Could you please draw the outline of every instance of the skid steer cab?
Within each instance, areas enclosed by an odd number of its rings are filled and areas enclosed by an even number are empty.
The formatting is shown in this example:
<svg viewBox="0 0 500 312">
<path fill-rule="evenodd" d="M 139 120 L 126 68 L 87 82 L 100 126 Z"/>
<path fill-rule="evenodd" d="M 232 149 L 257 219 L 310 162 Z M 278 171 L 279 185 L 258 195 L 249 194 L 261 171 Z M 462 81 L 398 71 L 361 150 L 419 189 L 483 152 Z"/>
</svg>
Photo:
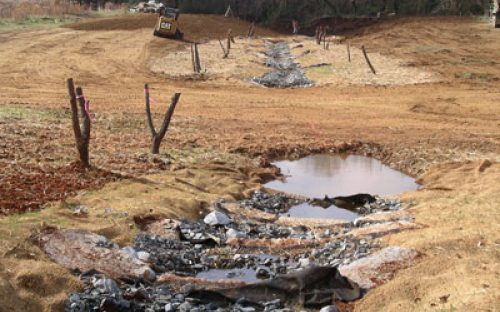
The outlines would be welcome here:
<svg viewBox="0 0 500 312">
<path fill-rule="evenodd" d="M 165 7 L 160 10 L 157 22 L 153 33 L 155 36 L 173 39 L 182 40 L 184 35 L 180 30 L 178 21 L 180 13 L 178 9 L 171 8 Z"/>
</svg>

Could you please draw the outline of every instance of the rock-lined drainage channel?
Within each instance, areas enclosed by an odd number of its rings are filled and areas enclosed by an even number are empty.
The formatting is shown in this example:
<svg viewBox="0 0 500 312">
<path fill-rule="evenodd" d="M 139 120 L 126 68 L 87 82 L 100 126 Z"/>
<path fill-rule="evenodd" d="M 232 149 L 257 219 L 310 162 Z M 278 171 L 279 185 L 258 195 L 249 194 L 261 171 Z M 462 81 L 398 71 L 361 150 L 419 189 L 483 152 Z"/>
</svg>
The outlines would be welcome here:
<svg viewBox="0 0 500 312">
<path fill-rule="evenodd" d="M 376 194 L 382 196 L 393 195 L 408 191 L 416 190 L 419 186 L 414 179 L 383 164 L 378 160 L 363 156 L 314 155 L 293 161 L 281 161 L 274 163 L 285 176 L 285 181 L 273 181 L 265 185 L 266 187 L 291 194 L 295 194 L 315 199 L 298 205 L 281 213 L 287 216 L 301 218 L 318 218 L 339 219 L 353 221 L 362 214 L 371 213 L 369 203 L 378 201 L 379 206 L 384 204 L 381 199 L 369 194 Z"/>
<path fill-rule="evenodd" d="M 417 256 L 415 251 L 398 247 L 382 247 L 377 238 L 390 233 L 419 228 L 405 211 L 407 205 L 396 200 L 377 199 L 364 205 L 362 216 L 353 222 L 303 219 L 297 223 L 291 218 L 276 218 L 304 201 L 284 195 L 256 192 L 248 199 L 236 202 L 218 202 L 214 204 L 214 210 L 199 221 L 173 220 L 169 219 L 151 220 L 149 224 L 140 224 L 144 231 L 137 235 L 132 246 L 120 247 L 102 236 L 83 230 L 64 229 L 60 230 L 49 229 L 33 238 L 52 260 L 77 273 L 85 284 L 84 291 L 70 295 L 65 306 L 65 311 L 246 311 L 319 311 L 335 311 L 336 301 L 350 302 L 361 298 L 366 291 L 391 279 L 396 269 L 403 269 L 415 263 Z"/>
<path fill-rule="evenodd" d="M 314 85 L 314 81 L 308 79 L 298 63 L 296 63 L 292 55 L 291 56 L 289 45 L 285 42 L 267 42 L 265 54 L 267 57 L 265 65 L 273 69 L 272 71 L 261 77 L 252 78 L 252 82 L 253 82 L 259 85 L 271 88 L 289 88 L 310 87 Z"/>
</svg>

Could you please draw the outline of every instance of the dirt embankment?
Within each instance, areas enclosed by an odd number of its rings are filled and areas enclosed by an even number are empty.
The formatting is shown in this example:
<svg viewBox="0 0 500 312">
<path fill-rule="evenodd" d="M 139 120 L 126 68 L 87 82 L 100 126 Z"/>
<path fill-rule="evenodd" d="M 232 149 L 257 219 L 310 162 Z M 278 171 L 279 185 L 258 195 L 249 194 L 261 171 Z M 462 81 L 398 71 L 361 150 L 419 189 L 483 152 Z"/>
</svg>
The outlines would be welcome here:
<svg viewBox="0 0 500 312">
<path fill-rule="evenodd" d="M 250 25 L 248 22 L 235 18 L 228 18 L 218 15 L 206 15 L 180 14 L 179 26 L 186 36 L 185 41 L 200 41 L 217 38 L 221 39 L 225 37 L 230 28 L 235 36 L 247 35 Z M 67 25 L 66 27 L 77 30 L 88 31 L 103 31 L 122 30 L 131 31 L 145 29 L 152 31 L 156 23 L 158 15 L 142 13 L 142 14 L 129 15 L 118 17 L 86 21 L 74 24 Z M 256 26 L 255 31 L 260 36 L 276 36 L 278 33 L 266 28 Z"/>
<path fill-rule="evenodd" d="M 93 117 L 92 162 L 105 171 L 117 171 L 135 176 L 163 172 L 160 176 L 107 185 L 102 191 L 83 193 L 74 200 L 92 207 L 87 219 L 73 215 L 64 204 L 41 212 L 1 218 L 0 245 L 0 296 L 11 300 L 0 309 L 42 311 L 60 308 L 68 290 L 77 288 L 78 283 L 71 274 L 52 263 L 34 246 L 26 240 L 31 230 L 45 223 L 66 228 L 76 227 L 89 229 L 121 243 L 128 241 L 137 229 L 129 230 L 133 215 L 154 211 L 171 217 L 192 217 L 209 202 L 225 194 L 240 195 L 263 180 L 251 172 L 258 164 L 235 153 L 266 158 L 293 157 L 320 151 L 365 153 L 416 176 L 427 171 L 423 178 L 424 190 L 404 196 L 418 204 L 411 212 L 425 228 L 389 238 L 388 242 L 414 247 L 426 255 L 420 264 L 397 275 L 393 281 L 373 291 L 359 303 L 358 310 L 423 311 L 437 308 L 466 311 L 473 309 L 494 310 L 499 286 L 495 278 L 498 255 L 498 168 L 500 137 L 498 118 L 500 114 L 500 90 L 498 86 L 500 50 L 497 32 L 488 25 L 468 18 L 409 18 L 381 23 L 350 34 L 349 38 L 355 46 L 365 45 L 369 52 L 400 59 L 408 66 L 435 73 L 444 78 L 442 82 L 400 86 L 327 85 L 310 89 L 276 90 L 262 88 L 220 77 L 197 80 L 172 79 L 149 71 L 148 63 L 153 59 L 187 49 L 186 43 L 152 37 L 153 14 L 87 22 L 67 28 L 0 34 L 0 138 L 1 200 L 39 199 L 41 192 L 64 197 L 88 186 L 74 181 L 92 181 L 96 175 L 63 169 L 74 159 L 74 145 L 69 118 L 65 79 L 72 76 L 90 98 Z M 153 109 L 158 119 L 163 114 L 172 92 L 180 90 L 182 96 L 170 130 L 162 148 L 172 156 L 173 167 L 160 159 L 148 159 L 149 139 L 144 116 L 143 85 L 150 82 L 156 102 Z M 185 15 L 180 21 L 188 40 L 206 41 L 224 38 L 229 27 L 236 33 L 245 33 L 250 24 L 222 17 Z M 131 214 L 125 217 L 102 217 L 102 211 L 108 207 Z M 492 165 L 479 171 L 480 160 L 491 159 Z M 205 162 L 224 163 L 223 167 L 207 169 Z M 256 35 L 277 36 L 260 28 Z M 36 180 L 33 167 L 42 172 Z M 58 187 L 39 188 L 44 183 Z"/>
</svg>

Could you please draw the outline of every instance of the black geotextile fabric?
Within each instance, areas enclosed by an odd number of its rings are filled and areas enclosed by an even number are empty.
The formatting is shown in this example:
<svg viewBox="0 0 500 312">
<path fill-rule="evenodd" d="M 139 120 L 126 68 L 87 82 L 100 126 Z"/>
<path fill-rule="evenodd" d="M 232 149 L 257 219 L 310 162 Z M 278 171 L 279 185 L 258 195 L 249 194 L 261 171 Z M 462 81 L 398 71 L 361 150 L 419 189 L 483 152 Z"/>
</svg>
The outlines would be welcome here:
<svg viewBox="0 0 500 312">
<path fill-rule="evenodd" d="M 223 306 L 232 304 L 239 300 L 244 300 L 247 304 L 251 304 L 257 309 L 263 308 L 262 303 L 278 299 L 287 305 L 302 305 L 305 307 L 314 307 L 332 304 L 333 300 L 350 301 L 358 299 L 362 296 L 361 290 L 357 284 L 342 276 L 335 267 L 311 267 L 300 271 L 285 275 L 269 280 L 258 283 L 226 289 L 210 290 L 197 290 L 188 294 L 188 297 L 195 298 L 204 303 L 211 302 Z"/>
</svg>

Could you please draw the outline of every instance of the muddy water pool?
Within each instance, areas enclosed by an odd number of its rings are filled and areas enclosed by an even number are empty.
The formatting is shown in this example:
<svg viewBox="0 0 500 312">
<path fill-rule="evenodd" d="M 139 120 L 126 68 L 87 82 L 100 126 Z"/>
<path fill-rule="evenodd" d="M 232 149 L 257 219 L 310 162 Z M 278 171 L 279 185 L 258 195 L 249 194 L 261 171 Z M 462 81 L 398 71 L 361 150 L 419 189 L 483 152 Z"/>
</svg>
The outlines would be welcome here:
<svg viewBox="0 0 500 312">
<path fill-rule="evenodd" d="M 314 198 L 323 198 L 326 194 L 329 198 L 340 196 L 348 196 L 360 193 L 383 196 L 399 194 L 408 191 L 416 190 L 419 186 L 413 178 L 389 167 L 377 160 L 369 157 L 350 155 L 331 155 L 322 154 L 312 155 L 295 161 L 279 161 L 274 163 L 285 177 L 283 181 L 277 180 L 267 183 L 266 187 L 279 191 Z M 291 208 L 286 215 L 291 217 L 340 219 L 352 221 L 358 217 L 357 213 L 334 206 L 325 209 L 318 206 L 312 206 L 308 202 Z"/>
</svg>

